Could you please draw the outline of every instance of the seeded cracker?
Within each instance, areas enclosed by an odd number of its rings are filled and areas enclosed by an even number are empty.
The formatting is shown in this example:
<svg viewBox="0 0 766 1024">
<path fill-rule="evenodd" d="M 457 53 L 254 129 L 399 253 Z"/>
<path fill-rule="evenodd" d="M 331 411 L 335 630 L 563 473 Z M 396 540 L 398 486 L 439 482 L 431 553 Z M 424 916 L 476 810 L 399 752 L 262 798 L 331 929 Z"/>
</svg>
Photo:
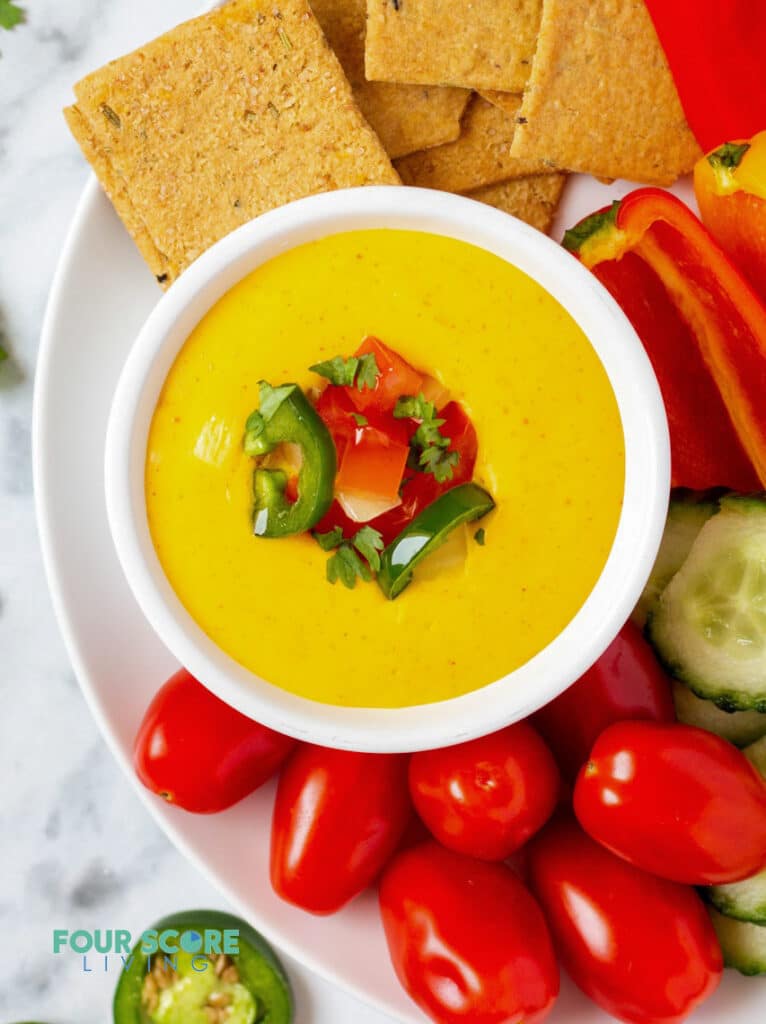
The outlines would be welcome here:
<svg viewBox="0 0 766 1024">
<path fill-rule="evenodd" d="M 311 6 L 351 84 L 356 101 L 364 116 L 375 130 L 390 157 L 394 158 L 454 140 L 460 135 L 460 120 L 469 97 L 467 90 L 425 86 L 370 82 L 365 79 L 364 58 L 366 15 L 366 0 L 310 0 Z"/>
<path fill-rule="evenodd" d="M 546 234 L 551 228 L 566 179 L 566 174 L 545 174 L 523 178 L 486 187 L 469 193 L 470 197 L 497 208 L 522 220 Z"/>
<path fill-rule="evenodd" d="M 518 114 L 521 102 L 521 95 L 493 90 L 481 90 L 480 95 L 486 100 L 499 108 L 514 117 Z"/>
<path fill-rule="evenodd" d="M 452 0 L 368 0 L 368 20 L 366 50 L 367 78 L 371 80 L 521 92 L 528 78 L 540 20 L 542 0 L 472 0 L 468 4 Z"/>
<path fill-rule="evenodd" d="M 308 194 L 357 185 L 399 183 L 380 141 L 357 109 L 349 84 L 305 0 L 236 0 L 182 26 L 87 77 L 75 87 L 76 105 L 65 111 L 69 125 L 126 225 L 161 283 L 168 284 L 208 247 L 235 228 L 267 210 Z"/>
<path fill-rule="evenodd" d="M 669 184 L 691 168 L 701 154 L 686 121 L 664 54 L 643 0 L 544 0 L 541 28 L 531 76 L 520 113 L 520 123 L 511 152 L 520 159 L 545 158 L 560 169 L 590 173 L 601 178 L 622 177 L 641 182 Z"/>
<path fill-rule="evenodd" d="M 456 192 L 464 192 L 511 179 L 548 172 L 550 168 L 541 159 L 519 160 L 510 156 L 511 144 L 516 128 L 515 118 L 479 97 L 473 97 L 463 119 L 462 134 L 457 141 L 432 149 L 412 154 L 396 162 L 396 166 L 405 184 Z"/>
</svg>

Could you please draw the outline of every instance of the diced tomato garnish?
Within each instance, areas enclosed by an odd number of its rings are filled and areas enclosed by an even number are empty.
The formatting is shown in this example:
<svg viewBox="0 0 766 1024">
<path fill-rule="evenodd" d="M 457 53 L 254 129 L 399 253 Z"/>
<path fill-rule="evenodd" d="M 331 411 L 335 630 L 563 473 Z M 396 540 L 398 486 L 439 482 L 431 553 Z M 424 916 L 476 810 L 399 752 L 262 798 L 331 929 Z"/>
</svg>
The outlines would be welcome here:
<svg viewBox="0 0 766 1024">
<path fill-rule="evenodd" d="M 460 403 L 451 400 L 438 415 L 445 420 L 444 425 L 439 429 L 443 436 L 451 438 L 450 449 L 458 452 L 460 456 L 459 462 L 454 468 L 452 479 L 443 486 L 445 490 L 458 484 L 468 482 L 473 478 L 478 449 L 478 441 L 476 431 L 471 420 Z"/>
<path fill-rule="evenodd" d="M 388 434 L 371 425 L 357 427 L 353 440 L 347 444 L 336 480 L 336 493 L 345 496 L 354 496 L 393 505 L 399 503 L 399 490 L 409 453 L 409 445 L 392 439 Z"/>
<path fill-rule="evenodd" d="M 358 411 L 350 400 L 346 388 L 330 385 L 325 388 L 320 394 L 316 404 L 317 411 L 333 437 L 337 446 L 339 438 L 346 441 L 353 437 L 357 425 L 353 415 Z"/>
<path fill-rule="evenodd" d="M 427 374 L 423 379 L 423 383 L 421 391 L 425 399 L 433 404 L 437 410 L 441 410 L 449 402 L 449 391 L 438 379 Z"/>
<path fill-rule="evenodd" d="M 450 480 L 440 484 L 432 474 L 404 468 L 404 483 L 401 489 L 401 504 L 370 521 L 369 525 L 381 533 L 385 544 L 389 544 L 421 511 L 448 489 L 472 479 L 477 456 L 478 444 L 476 432 L 470 419 L 461 405 L 454 401 L 447 404 L 440 416 L 446 421 L 440 429 L 443 434 L 451 439 L 450 449 L 459 452 L 460 459 Z M 338 526 L 343 530 L 344 536 L 351 537 L 359 528 L 359 524 L 346 515 L 336 500 L 316 529 L 320 532 L 328 532 Z"/>
<path fill-rule="evenodd" d="M 386 346 L 378 339 L 371 336 L 366 338 L 354 354 L 358 356 L 370 353 L 374 354 L 379 373 L 374 388 L 364 388 L 360 391 L 356 386 L 346 389 L 356 409 L 367 414 L 368 409 L 386 412 L 392 411 L 398 398 L 404 395 L 418 395 L 422 388 L 424 377 L 396 352 Z"/>
<path fill-rule="evenodd" d="M 392 416 L 392 411 L 382 411 L 372 408 L 361 414 L 351 401 L 348 388 L 330 385 L 319 396 L 316 406 L 317 411 L 325 423 L 338 447 L 340 439 L 346 442 L 352 441 L 358 428 L 363 424 L 356 418 L 361 417 L 391 440 L 407 444 L 417 425 L 413 421 L 396 419 Z"/>
</svg>

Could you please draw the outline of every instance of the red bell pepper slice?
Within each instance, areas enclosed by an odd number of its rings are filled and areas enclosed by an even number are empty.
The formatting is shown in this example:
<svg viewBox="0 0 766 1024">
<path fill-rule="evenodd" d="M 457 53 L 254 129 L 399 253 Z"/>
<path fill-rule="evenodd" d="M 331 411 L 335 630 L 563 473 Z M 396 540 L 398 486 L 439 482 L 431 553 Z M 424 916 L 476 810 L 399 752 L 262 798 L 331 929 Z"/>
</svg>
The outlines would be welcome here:
<svg viewBox="0 0 766 1024">
<path fill-rule="evenodd" d="M 766 4 L 754 0 L 645 0 L 674 79 L 687 120 L 702 149 L 706 151 L 729 139 L 751 136 L 766 126 L 766 90 L 764 86 L 764 54 L 766 50 Z"/>
<path fill-rule="evenodd" d="M 396 352 L 391 349 L 378 339 L 371 336 L 366 338 L 354 354 L 356 357 L 373 353 L 379 373 L 374 388 L 365 387 L 360 390 L 355 386 L 346 389 L 351 400 L 358 411 L 366 414 L 370 411 L 392 412 L 398 398 L 404 395 L 418 395 L 423 387 L 424 377 Z"/>
<path fill-rule="evenodd" d="M 766 307 L 691 211 L 679 199 L 659 189 L 638 189 L 610 208 L 586 219 L 565 235 L 564 244 L 593 271 L 621 305 L 641 337 L 659 381 L 669 419 L 673 465 L 673 485 L 699 489 L 723 485 L 738 490 L 752 490 L 766 484 L 766 417 L 763 412 L 763 396 L 766 392 Z"/>
</svg>

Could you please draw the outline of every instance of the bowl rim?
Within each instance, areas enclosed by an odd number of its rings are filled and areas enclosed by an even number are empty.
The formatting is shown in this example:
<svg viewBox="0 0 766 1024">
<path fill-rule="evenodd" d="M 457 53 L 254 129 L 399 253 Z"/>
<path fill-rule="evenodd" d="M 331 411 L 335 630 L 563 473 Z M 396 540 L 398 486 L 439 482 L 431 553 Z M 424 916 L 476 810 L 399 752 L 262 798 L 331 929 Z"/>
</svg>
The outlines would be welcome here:
<svg viewBox="0 0 766 1024">
<path fill-rule="evenodd" d="M 446 746 L 480 736 L 526 717 L 565 690 L 601 655 L 627 619 L 649 575 L 662 537 L 670 488 L 670 454 L 667 421 L 659 387 L 644 348 L 629 321 L 596 277 L 552 239 L 513 217 L 469 198 L 428 190 L 397 186 L 369 186 L 314 195 L 270 211 L 229 234 L 197 259 L 162 296 L 134 342 L 118 382 L 108 422 L 105 449 L 105 483 L 108 520 L 117 555 L 130 588 L 149 623 L 174 656 L 213 693 L 249 717 L 299 739 L 332 747 L 373 752 L 403 752 Z M 625 445 L 625 480 L 622 510 L 609 556 L 596 584 L 575 616 L 545 648 L 506 676 L 469 693 L 435 703 L 388 709 L 335 706 L 300 697 L 259 678 L 235 661 L 213 642 L 185 609 L 165 575 L 149 534 L 144 493 L 144 465 L 149 426 L 159 393 L 178 351 L 201 318 L 238 280 L 269 259 L 296 246 L 334 234 L 369 228 L 403 229 L 444 235 L 476 245 L 515 265 L 552 294 L 581 327 L 607 372 L 620 411 Z"/>
</svg>

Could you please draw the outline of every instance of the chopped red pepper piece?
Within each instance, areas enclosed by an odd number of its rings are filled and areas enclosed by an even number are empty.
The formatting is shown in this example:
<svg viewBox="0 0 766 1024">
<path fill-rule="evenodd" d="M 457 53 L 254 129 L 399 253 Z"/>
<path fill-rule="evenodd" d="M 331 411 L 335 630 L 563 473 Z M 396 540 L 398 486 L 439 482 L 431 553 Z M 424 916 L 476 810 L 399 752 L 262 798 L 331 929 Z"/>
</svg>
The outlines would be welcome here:
<svg viewBox="0 0 766 1024">
<path fill-rule="evenodd" d="M 367 354 L 374 354 L 379 373 L 374 388 L 363 387 L 360 391 L 356 385 L 346 389 L 351 400 L 358 411 L 366 414 L 370 411 L 392 412 L 398 398 L 404 395 L 418 395 L 423 386 L 424 377 L 397 353 L 376 338 L 371 336 L 366 338 L 354 354 L 358 357 Z"/>
<path fill-rule="evenodd" d="M 453 401 L 448 403 L 439 415 L 446 421 L 441 430 L 451 440 L 450 449 L 458 452 L 460 458 L 449 481 L 440 485 L 432 474 L 410 469 L 404 471 L 404 483 L 401 490 L 401 504 L 387 512 L 371 520 L 369 525 L 380 532 L 386 544 L 394 540 L 409 523 L 441 494 L 455 486 L 472 480 L 478 451 L 478 441 L 475 429 L 465 410 L 458 402 Z M 321 533 L 328 532 L 338 525 L 343 531 L 345 537 L 351 537 L 360 526 L 345 514 L 336 500 L 316 529 Z"/>
<path fill-rule="evenodd" d="M 317 411 L 327 426 L 337 445 L 340 440 L 348 442 L 352 440 L 358 428 L 367 424 L 372 425 L 388 436 L 390 440 L 407 444 L 417 426 L 409 421 L 396 419 L 389 410 L 383 412 L 372 408 L 361 414 L 349 398 L 349 388 L 330 385 L 319 396 L 316 406 Z"/>
<path fill-rule="evenodd" d="M 670 424 L 674 485 L 699 489 L 722 486 L 751 491 L 766 483 L 766 417 L 763 413 L 763 396 L 766 392 L 766 308 L 693 213 L 673 195 L 658 189 L 638 189 L 608 210 L 586 219 L 565 235 L 564 243 L 600 279 L 624 309 L 643 342 L 658 377 Z"/>
<path fill-rule="evenodd" d="M 763 80 L 766 45 L 766 6 L 758 0 L 655 0 L 645 0 L 674 79 L 689 124 L 703 150 L 708 150 L 728 139 L 749 136 L 766 127 L 766 91 Z"/>
<path fill-rule="evenodd" d="M 366 504 L 393 507 L 400 503 L 399 490 L 409 454 L 409 445 L 393 439 L 382 430 L 369 424 L 357 427 L 354 436 L 346 445 L 335 485 L 336 494 L 348 512 L 351 507 L 352 499 L 363 500 Z"/>
</svg>

